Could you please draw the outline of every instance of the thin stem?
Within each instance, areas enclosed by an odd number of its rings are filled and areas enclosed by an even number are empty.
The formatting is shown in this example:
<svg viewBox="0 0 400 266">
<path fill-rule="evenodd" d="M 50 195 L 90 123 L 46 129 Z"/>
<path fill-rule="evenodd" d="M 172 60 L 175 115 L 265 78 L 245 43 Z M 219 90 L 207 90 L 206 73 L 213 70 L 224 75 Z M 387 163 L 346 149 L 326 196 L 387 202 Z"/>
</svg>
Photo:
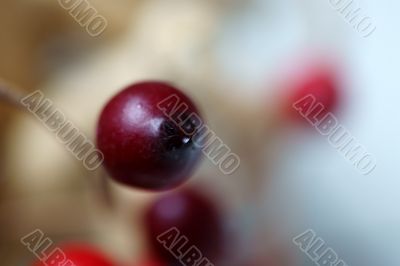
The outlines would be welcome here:
<svg viewBox="0 0 400 266">
<path fill-rule="evenodd" d="M 21 89 L 14 85 L 0 78 L 0 102 L 6 102 L 15 106 L 20 107 L 21 107 L 21 100 L 24 96 L 24 95 Z"/>
</svg>

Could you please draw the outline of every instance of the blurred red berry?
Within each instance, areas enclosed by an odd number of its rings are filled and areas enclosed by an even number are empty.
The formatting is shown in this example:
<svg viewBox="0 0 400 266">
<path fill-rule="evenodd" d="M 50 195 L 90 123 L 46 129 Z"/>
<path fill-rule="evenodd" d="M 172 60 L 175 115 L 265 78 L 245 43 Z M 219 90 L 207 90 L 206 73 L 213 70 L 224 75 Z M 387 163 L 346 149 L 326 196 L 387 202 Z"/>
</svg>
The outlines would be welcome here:
<svg viewBox="0 0 400 266">
<path fill-rule="evenodd" d="M 339 83 L 338 77 L 333 68 L 325 64 L 315 64 L 314 66 L 302 71 L 301 75 L 294 80 L 294 82 L 289 82 L 289 88 L 286 107 L 288 110 L 289 117 L 295 120 L 307 123 L 307 121 L 304 115 L 311 121 L 315 123 L 324 117 L 328 112 L 334 112 L 337 108 L 340 100 Z M 301 113 L 292 106 L 296 103 L 302 106 L 301 100 L 305 98 L 311 94 L 313 101 L 309 101 L 306 99 Z"/>
<path fill-rule="evenodd" d="M 200 119 L 195 120 L 195 117 L 200 118 L 199 112 L 192 101 L 178 89 L 166 83 L 158 82 L 144 82 L 130 86 L 113 97 L 105 106 L 100 116 L 97 131 L 97 146 L 104 155 L 104 164 L 112 178 L 124 184 L 141 188 L 159 190 L 169 189 L 179 185 L 190 177 L 199 161 L 201 153 L 201 149 L 194 145 L 192 138 L 193 134 L 189 135 L 198 125 Z M 183 122 L 185 130 L 173 121 Z"/>
<path fill-rule="evenodd" d="M 75 266 L 116 266 L 107 256 L 95 248 L 85 244 L 65 244 L 67 245 L 60 246 L 59 249 L 64 255 L 60 255 L 60 252 L 56 252 L 49 254 L 48 258 L 42 261 L 38 261 L 33 264 L 33 266 L 47 266 L 56 265 Z M 61 263 L 60 256 L 65 256 L 65 262 Z"/>
<path fill-rule="evenodd" d="M 152 250 L 158 257 L 172 265 L 179 265 L 179 260 L 171 254 L 171 247 L 176 255 L 182 255 L 193 245 L 201 252 L 202 256 L 210 260 L 218 259 L 222 253 L 223 237 L 222 218 L 216 206 L 208 198 L 196 191 L 189 189 L 172 192 L 162 196 L 153 203 L 147 210 L 145 217 L 145 222 L 148 240 Z M 176 228 L 179 232 L 172 245 L 165 247 L 157 238 L 172 228 Z M 186 244 L 182 245 L 182 236 L 187 238 Z"/>
</svg>

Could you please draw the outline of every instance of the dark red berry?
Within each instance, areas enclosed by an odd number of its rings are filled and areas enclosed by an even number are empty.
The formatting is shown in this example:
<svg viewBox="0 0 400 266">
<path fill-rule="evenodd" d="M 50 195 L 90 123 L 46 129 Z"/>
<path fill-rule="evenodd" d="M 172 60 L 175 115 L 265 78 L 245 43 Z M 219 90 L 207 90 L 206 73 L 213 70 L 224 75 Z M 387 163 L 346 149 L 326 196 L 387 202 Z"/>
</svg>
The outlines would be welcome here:
<svg viewBox="0 0 400 266">
<path fill-rule="evenodd" d="M 285 107 L 289 109 L 289 116 L 299 121 L 306 122 L 304 115 L 314 122 L 315 122 L 323 118 L 327 113 L 335 111 L 338 107 L 340 95 L 339 94 L 339 80 L 334 69 L 326 64 L 316 64 L 302 71 L 300 75 L 290 83 L 288 102 Z M 308 108 L 301 114 L 292 105 L 296 103 L 303 104 L 299 100 L 303 99 L 311 94 L 314 100 L 308 109 L 309 100 L 305 100 Z"/>
<path fill-rule="evenodd" d="M 110 259 L 101 252 L 95 248 L 91 246 L 84 244 L 67 244 L 59 247 L 65 256 L 65 261 L 63 264 L 58 257 L 57 259 L 58 252 L 55 252 L 46 259 L 42 261 L 38 261 L 33 264 L 33 266 L 59 265 L 60 265 L 73 266 L 117 266 Z"/>
<path fill-rule="evenodd" d="M 179 260 L 171 252 L 181 257 L 193 245 L 207 258 L 212 262 L 217 259 L 222 255 L 224 237 L 220 210 L 208 198 L 196 191 L 190 189 L 177 191 L 164 195 L 157 199 L 147 210 L 145 216 L 145 225 L 149 244 L 151 249 L 156 256 L 172 265 L 179 265 Z M 167 241 L 169 243 L 161 243 L 159 236 L 163 235 L 162 239 L 168 237 L 165 233 L 175 227 L 179 232 L 173 242 Z M 187 243 L 183 246 L 181 240 L 182 236 L 187 237 Z"/>
<path fill-rule="evenodd" d="M 104 155 L 104 164 L 112 178 L 124 184 L 142 188 L 158 190 L 169 189 L 177 186 L 190 177 L 199 161 L 202 150 L 194 144 L 192 137 L 198 123 L 192 119 L 196 116 L 200 118 L 199 112 L 192 101 L 178 89 L 166 83 L 158 82 L 144 82 L 129 86 L 111 99 L 104 108 L 100 116 L 97 131 L 97 143 L 98 147 Z"/>
</svg>

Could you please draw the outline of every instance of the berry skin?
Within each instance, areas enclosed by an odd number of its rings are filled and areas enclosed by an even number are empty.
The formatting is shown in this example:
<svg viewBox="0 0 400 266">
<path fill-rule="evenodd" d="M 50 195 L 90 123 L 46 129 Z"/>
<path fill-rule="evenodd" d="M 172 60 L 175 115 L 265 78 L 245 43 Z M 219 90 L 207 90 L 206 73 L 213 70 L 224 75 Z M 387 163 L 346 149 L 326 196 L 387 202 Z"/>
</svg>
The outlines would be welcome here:
<svg viewBox="0 0 400 266">
<path fill-rule="evenodd" d="M 149 206 L 145 213 L 145 224 L 148 241 L 151 249 L 155 256 L 168 263 L 168 265 L 180 265 L 180 263 L 163 244 L 159 242 L 158 237 L 172 228 L 176 228 L 179 232 L 179 235 L 170 247 L 175 246 L 176 249 L 179 245 L 179 238 L 184 235 L 188 240 L 186 244 L 181 247 L 179 252 L 183 254 L 193 245 L 201 251 L 202 256 L 215 263 L 215 260 L 219 259 L 223 251 L 223 241 L 224 237 L 220 212 L 216 206 L 207 198 L 198 192 L 191 189 L 186 189 L 172 192 L 162 196 Z"/>
<path fill-rule="evenodd" d="M 97 129 L 97 146 L 104 155 L 104 165 L 111 177 L 120 183 L 141 188 L 155 190 L 164 190 L 176 187 L 190 177 L 200 160 L 201 149 L 194 145 L 192 138 L 193 134 L 187 135 L 175 121 L 183 121 L 193 113 L 200 118 L 199 112 L 191 100 L 176 88 L 166 83 L 149 81 L 132 85 L 119 93 L 108 102 L 101 113 Z M 171 113 L 160 107 L 160 102 L 164 102 L 167 98 L 173 96 L 180 100 L 175 107 L 175 115 L 171 120 Z M 184 128 L 196 128 L 189 118 Z M 178 107 L 183 105 L 187 107 L 186 110 Z"/>
<path fill-rule="evenodd" d="M 66 256 L 66 261 L 70 260 L 73 264 L 71 265 L 67 263 L 66 266 L 117 266 L 109 258 L 96 249 L 88 245 L 84 244 L 67 244 L 59 247 Z M 54 265 L 51 263 L 52 255 L 49 258 L 43 261 L 39 261 L 33 264 L 33 266 L 39 266 Z M 59 264 L 54 264 L 55 265 Z"/>
<path fill-rule="evenodd" d="M 305 118 L 300 115 L 293 107 L 294 104 L 308 95 L 312 95 L 315 100 L 313 106 L 306 116 L 313 121 L 317 121 L 323 118 L 327 113 L 336 111 L 340 98 L 338 86 L 338 78 L 333 68 L 322 64 L 316 64 L 315 66 L 310 68 L 301 75 L 295 83 L 290 86 L 291 91 L 289 93 L 287 108 L 289 109 L 289 117 L 295 120 L 307 123 Z"/>
</svg>

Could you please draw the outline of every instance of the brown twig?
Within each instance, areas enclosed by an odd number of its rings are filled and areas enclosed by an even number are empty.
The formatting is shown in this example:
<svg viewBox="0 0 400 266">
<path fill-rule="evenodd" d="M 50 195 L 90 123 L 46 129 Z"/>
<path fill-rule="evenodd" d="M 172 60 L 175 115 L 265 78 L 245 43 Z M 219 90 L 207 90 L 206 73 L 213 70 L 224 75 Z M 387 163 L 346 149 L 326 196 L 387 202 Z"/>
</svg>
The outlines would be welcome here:
<svg viewBox="0 0 400 266">
<path fill-rule="evenodd" d="M 21 107 L 21 99 L 24 97 L 23 90 L 12 84 L 0 78 L 0 102 L 5 102 L 13 105 L 19 107 Z"/>
</svg>

